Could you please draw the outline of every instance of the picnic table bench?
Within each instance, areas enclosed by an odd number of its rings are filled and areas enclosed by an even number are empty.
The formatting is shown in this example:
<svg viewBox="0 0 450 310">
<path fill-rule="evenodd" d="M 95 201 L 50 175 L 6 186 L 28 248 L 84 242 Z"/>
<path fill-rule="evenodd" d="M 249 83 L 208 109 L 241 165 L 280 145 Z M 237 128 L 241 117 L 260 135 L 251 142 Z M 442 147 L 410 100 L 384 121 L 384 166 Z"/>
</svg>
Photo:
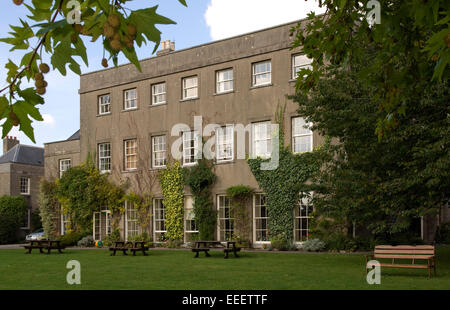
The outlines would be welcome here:
<svg viewBox="0 0 450 310">
<path fill-rule="evenodd" d="M 239 247 L 236 247 L 236 242 L 234 241 L 225 241 L 226 245 L 225 247 L 221 241 L 210 241 L 198 240 L 200 241 L 195 241 L 195 247 L 192 248 L 192 252 L 196 252 L 195 258 L 199 258 L 199 252 L 204 252 L 206 257 L 210 257 L 209 250 L 214 247 L 218 246 L 223 248 L 224 254 L 224 258 L 228 258 L 229 252 L 233 252 L 235 257 L 240 257 L 236 254 L 241 250 Z"/>
<path fill-rule="evenodd" d="M 374 250 L 374 254 L 366 255 L 366 275 L 368 271 L 367 265 L 368 259 L 391 259 L 391 262 L 380 262 L 380 266 L 385 267 L 428 269 L 428 278 L 430 278 L 431 272 L 431 268 L 434 268 L 434 274 L 436 277 L 435 251 L 435 247 L 432 245 L 419 245 L 415 246 L 407 245 L 400 245 L 396 246 L 386 245 L 377 245 Z M 411 263 L 405 263 L 404 260 L 411 260 Z M 416 260 L 422 261 L 420 264 L 416 264 Z M 427 261 L 425 265 L 423 261 Z M 402 259 L 402 262 L 397 261 Z"/>
<path fill-rule="evenodd" d="M 146 241 L 133 241 L 135 242 L 127 241 L 129 242 L 121 241 L 115 241 L 113 246 L 108 249 L 112 251 L 111 256 L 115 256 L 116 255 L 116 251 L 122 251 L 124 255 L 127 255 L 127 251 L 130 250 L 133 254 L 133 256 L 136 256 L 136 252 L 141 251 L 142 251 L 143 255 L 145 256 L 149 255 L 145 252 L 149 250 L 149 247 L 145 246 Z"/>
<path fill-rule="evenodd" d="M 145 246 L 146 241 L 135 241 L 132 243 L 132 247 L 128 249 L 133 253 L 133 256 L 136 256 L 136 251 L 142 251 L 143 255 L 145 256 L 149 255 L 144 251 L 148 251 L 149 249 L 149 247 Z"/>
<path fill-rule="evenodd" d="M 31 244 L 23 246 L 27 251 L 26 254 L 31 254 L 32 250 L 35 249 L 39 249 L 40 253 L 44 253 L 43 250 L 47 250 L 47 254 L 51 254 L 51 250 L 54 249 L 58 250 L 59 253 L 62 253 L 62 249 L 65 249 L 65 246 L 62 246 L 60 240 L 32 240 L 28 242 Z"/>
</svg>

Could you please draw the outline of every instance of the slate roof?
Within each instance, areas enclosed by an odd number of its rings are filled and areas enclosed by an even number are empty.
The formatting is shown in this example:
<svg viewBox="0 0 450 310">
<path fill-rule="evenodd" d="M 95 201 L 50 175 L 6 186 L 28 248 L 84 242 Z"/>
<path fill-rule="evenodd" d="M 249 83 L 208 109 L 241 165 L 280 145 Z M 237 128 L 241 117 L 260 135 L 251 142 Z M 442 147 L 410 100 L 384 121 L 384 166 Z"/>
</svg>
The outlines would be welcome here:
<svg viewBox="0 0 450 310">
<path fill-rule="evenodd" d="M 75 132 L 72 136 L 67 139 L 68 141 L 73 140 L 79 140 L 80 138 L 80 130 L 79 130 Z"/>
<path fill-rule="evenodd" d="M 16 163 L 32 165 L 40 166 L 44 166 L 44 148 L 32 146 L 18 144 L 13 147 L 7 152 L 0 157 L 0 164 L 7 163 Z"/>
</svg>

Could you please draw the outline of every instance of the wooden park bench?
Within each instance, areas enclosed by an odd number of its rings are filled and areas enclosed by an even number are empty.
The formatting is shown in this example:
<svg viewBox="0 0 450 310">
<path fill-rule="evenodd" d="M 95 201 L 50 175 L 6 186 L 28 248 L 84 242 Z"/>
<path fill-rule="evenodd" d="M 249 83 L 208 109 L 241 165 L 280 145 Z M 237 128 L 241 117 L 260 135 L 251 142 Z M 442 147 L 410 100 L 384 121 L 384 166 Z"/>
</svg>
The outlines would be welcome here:
<svg viewBox="0 0 450 310">
<path fill-rule="evenodd" d="M 385 267 L 409 268 L 424 269 L 428 269 L 428 278 L 430 278 L 431 272 L 431 268 L 434 268 L 434 274 L 436 277 L 435 251 L 435 247 L 432 245 L 416 245 L 418 246 L 404 245 L 393 246 L 389 245 L 377 245 L 374 250 L 374 254 L 366 255 L 366 275 L 368 271 L 367 266 L 367 262 L 372 259 L 378 260 L 381 259 L 390 259 L 390 262 L 380 262 L 380 266 Z M 417 260 L 421 261 L 421 263 L 417 264 Z M 425 265 L 424 261 L 428 262 Z M 409 262 L 405 262 L 406 259 Z"/>
<path fill-rule="evenodd" d="M 114 244 L 114 246 L 109 247 L 109 250 L 112 251 L 111 256 L 115 256 L 116 255 L 116 251 L 122 251 L 124 255 L 127 255 L 127 249 L 128 251 L 129 247 L 127 247 L 125 242 L 123 241 L 115 241 Z"/>
<path fill-rule="evenodd" d="M 129 249 L 133 254 L 133 256 L 136 256 L 136 252 L 138 251 L 142 251 L 143 255 L 145 256 L 149 255 L 144 251 L 148 251 L 149 249 L 149 247 L 145 246 L 146 241 L 134 241 L 133 243 L 129 242 L 128 243 L 132 245 Z"/>
</svg>

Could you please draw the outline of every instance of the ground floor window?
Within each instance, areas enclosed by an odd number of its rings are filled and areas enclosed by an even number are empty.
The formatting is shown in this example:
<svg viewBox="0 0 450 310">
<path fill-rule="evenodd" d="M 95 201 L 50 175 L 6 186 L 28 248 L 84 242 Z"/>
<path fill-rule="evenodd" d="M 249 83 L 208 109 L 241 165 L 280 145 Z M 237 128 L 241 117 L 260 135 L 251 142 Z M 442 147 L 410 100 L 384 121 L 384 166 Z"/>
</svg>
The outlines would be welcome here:
<svg viewBox="0 0 450 310">
<path fill-rule="evenodd" d="M 225 195 L 218 195 L 217 199 L 218 201 L 218 236 L 220 241 L 227 241 L 232 239 L 234 232 L 234 219 L 231 214 L 231 203 L 230 198 Z"/>
<path fill-rule="evenodd" d="M 255 243 L 258 242 L 266 242 L 270 241 L 269 238 L 268 220 L 269 220 L 267 205 L 267 199 L 266 195 L 262 194 L 255 194 L 254 197 L 254 239 Z"/>
<path fill-rule="evenodd" d="M 313 212 L 313 208 L 308 197 L 304 197 L 299 200 L 297 205 L 294 210 L 294 242 L 302 242 L 308 240 L 309 232 L 309 226 L 311 218 L 311 213 Z"/>
<path fill-rule="evenodd" d="M 166 233 L 165 222 L 165 207 L 163 203 L 163 199 L 161 198 L 156 198 L 153 203 L 154 207 L 154 240 L 157 241 L 162 242 L 160 241 L 165 241 L 164 234 Z"/>
<path fill-rule="evenodd" d="M 137 211 L 133 203 L 126 200 L 125 205 L 126 214 L 125 224 L 126 238 L 127 240 L 134 236 L 138 235 Z"/>
<path fill-rule="evenodd" d="M 185 196 L 185 209 L 184 216 L 185 224 L 184 222 L 185 236 L 185 241 L 187 242 L 192 241 L 194 236 L 198 234 L 198 228 L 195 220 L 195 216 L 193 206 L 193 197 L 191 196 Z"/>
<path fill-rule="evenodd" d="M 111 234 L 111 213 L 107 208 L 103 208 L 100 212 L 94 212 L 93 224 L 93 236 L 94 240 L 102 240 L 107 236 Z"/>
<path fill-rule="evenodd" d="M 65 235 L 71 228 L 71 224 L 70 217 L 62 212 L 61 213 L 61 235 Z"/>
</svg>

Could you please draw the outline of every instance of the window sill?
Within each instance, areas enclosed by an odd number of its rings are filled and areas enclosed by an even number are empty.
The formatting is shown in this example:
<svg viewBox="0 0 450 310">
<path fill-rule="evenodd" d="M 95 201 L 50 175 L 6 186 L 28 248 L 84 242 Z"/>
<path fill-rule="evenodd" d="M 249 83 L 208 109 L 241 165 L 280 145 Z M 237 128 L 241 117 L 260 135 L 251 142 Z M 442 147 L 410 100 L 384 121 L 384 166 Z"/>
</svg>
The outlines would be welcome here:
<svg viewBox="0 0 450 310">
<path fill-rule="evenodd" d="M 291 79 L 290 78 L 289 83 L 293 83 L 297 81 L 296 79 Z"/>
<path fill-rule="evenodd" d="M 112 115 L 112 112 L 107 112 L 109 113 L 98 114 L 95 116 L 100 117 L 105 116 Z"/>
<path fill-rule="evenodd" d="M 150 108 L 154 107 L 163 106 L 167 105 L 167 102 L 163 102 L 165 103 L 151 104 L 149 106 Z"/>
<path fill-rule="evenodd" d="M 216 160 L 215 163 L 215 165 L 221 165 L 230 164 L 234 164 L 235 162 L 234 158 L 233 160 L 219 161 Z"/>
<path fill-rule="evenodd" d="M 163 170 L 167 168 L 167 166 L 163 166 L 159 167 L 155 167 L 149 168 L 149 171 L 156 171 Z"/>
<path fill-rule="evenodd" d="M 183 162 L 182 167 L 189 167 L 193 166 L 198 165 L 198 161 L 194 163 L 184 164 Z"/>
<path fill-rule="evenodd" d="M 25 196 L 30 196 L 30 193 L 20 193 L 20 195 Z"/>
<path fill-rule="evenodd" d="M 257 85 L 250 87 L 250 90 L 255 89 L 267 87 L 273 86 L 273 85 L 272 83 L 268 83 L 268 84 Z"/>
<path fill-rule="evenodd" d="M 128 170 L 122 170 L 121 173 L 135 173 L 139 170 L 137 169 L 132 169 Z"/>
<path fill-rule="evenodd" d="M 233 90 L 229 90 L 231 91 L 227 91 L 218 93 L 214 93 L 213 96 L 217 96 L 229 94 L 236 92 Z"/>
<path fill-rule="evenodd" d="M 124 109 L 120 111 L 122 112 L 127 112 L 134 111 L 138 110 L 137 106 L 136 108 Z"/>
<path fill-rule="evenodd" d="M 181 98 L 180 102 L 184 102 L 189 101 L 197 100 L 200 98 L 198 96 L 196 97 L 182 99 Z"/>
</svg>

